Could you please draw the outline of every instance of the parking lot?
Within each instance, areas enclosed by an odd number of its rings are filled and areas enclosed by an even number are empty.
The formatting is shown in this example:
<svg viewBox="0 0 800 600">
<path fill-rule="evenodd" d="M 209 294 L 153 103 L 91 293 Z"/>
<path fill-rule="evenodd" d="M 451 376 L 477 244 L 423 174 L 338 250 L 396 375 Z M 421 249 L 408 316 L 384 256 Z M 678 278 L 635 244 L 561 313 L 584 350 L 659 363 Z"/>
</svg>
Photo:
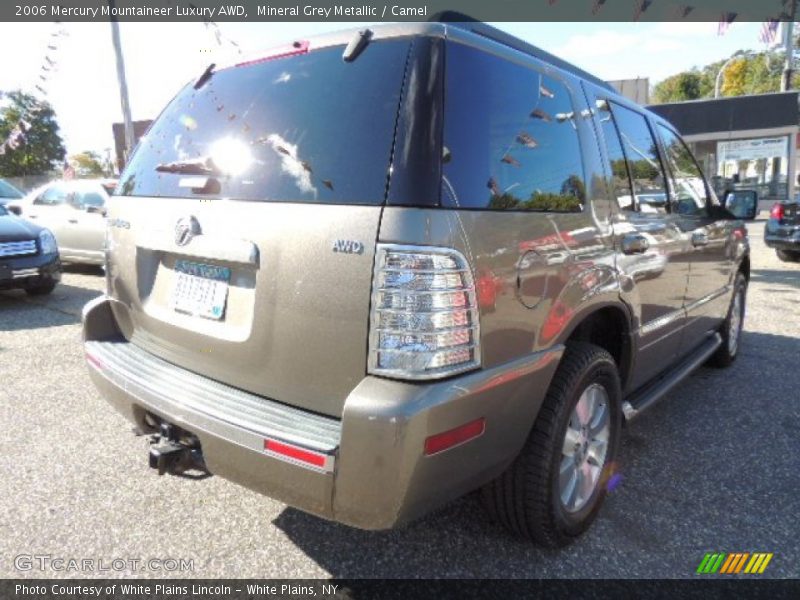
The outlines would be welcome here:
<svg viewBox="0 0 800 600">
<path fill-rule="evenodd" d="M 548 577 L 691 577 L 705 552 L 774 552 L 765 576 L 800 578 L 800 265 L 783 264 L 762 243 L 763 221 L 751 224 L 752 276 L 741 356 L 730 370 L 700 369 L 625 432 L 621 461 L 622 483 L 610 497 L 590 533 L 572 546 L 558 552 L 542 551 L 512 538 L 484 519 L 478 498 L 470 495 L 403 529 L 389 532 L 364 532 L 315 518 L 215 477 L 199 480 L 157 475 L 147 467 L 147 440 L 132 435 L 129 424 L 106 404 L 89 381 L 82 355 L 79 316 L 82 305 L 104 289 L 101 271 L 70 268 L 51 297 L 33 299 L 18 292 L 0 292 L 0 468 L 3 486 L 0 502 L 0 577 L 78 576 L 75 571 L 18 570 L 20 555 L 102 560 L 192 559 L 193 571 L 136 570 L 140 576 L 245 577 L 477 577 L 485 578 Z M 131 575 L 132 568 L 102 572 L 102 576 Z"/>
</svg>

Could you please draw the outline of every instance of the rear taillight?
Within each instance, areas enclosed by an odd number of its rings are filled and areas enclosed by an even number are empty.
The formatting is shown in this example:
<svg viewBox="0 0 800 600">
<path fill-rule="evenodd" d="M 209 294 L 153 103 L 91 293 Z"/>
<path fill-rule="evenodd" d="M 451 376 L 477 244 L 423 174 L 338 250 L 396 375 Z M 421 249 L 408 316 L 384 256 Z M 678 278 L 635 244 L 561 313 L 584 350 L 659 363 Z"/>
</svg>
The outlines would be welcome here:
<svg viewBox="0 0 800 600">
<path fill-rule="evenodd" d="M 781 221 L 784 217 L 784 206 L 780 203 L 775 203 L 771 209 L 770 213 L 770 217 Z"/>
<path fill-rule="evenodd" d="M 401 246 L 379 244 L 377 248 L 372 301 L 369 356 L 369 373 L 402 379 L 428 379 L 441 378 L 480 366 L 479 321 L 473 276 L 465 258 L 455 250 L 442 248 Z"/>
</svg>

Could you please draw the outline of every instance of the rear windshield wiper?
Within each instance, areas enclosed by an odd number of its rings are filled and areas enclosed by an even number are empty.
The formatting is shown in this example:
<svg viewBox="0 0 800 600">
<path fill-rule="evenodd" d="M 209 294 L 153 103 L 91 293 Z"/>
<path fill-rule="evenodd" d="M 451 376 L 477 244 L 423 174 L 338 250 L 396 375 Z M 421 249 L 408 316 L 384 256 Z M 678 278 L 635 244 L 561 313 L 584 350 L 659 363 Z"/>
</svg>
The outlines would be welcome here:
<svg viewBox="0 0 800 600">
<path fill-rule="evenodd" d="M 198 158 L 181 161 L 177 161 L 166 163 L 160 163 L 155 168 L 156 172 L 185 174 L 198 175 L 209 175 L 218 176 L 223 174 L 210 158 Z"/>
</svg>

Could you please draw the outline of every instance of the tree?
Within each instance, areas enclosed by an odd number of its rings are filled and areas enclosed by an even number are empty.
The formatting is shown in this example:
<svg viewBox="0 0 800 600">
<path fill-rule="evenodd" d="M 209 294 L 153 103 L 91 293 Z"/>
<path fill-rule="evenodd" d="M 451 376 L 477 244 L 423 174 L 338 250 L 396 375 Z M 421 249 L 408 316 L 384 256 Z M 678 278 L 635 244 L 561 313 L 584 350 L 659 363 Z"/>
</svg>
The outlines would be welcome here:
<svg viewBox="0 0 800 600">
<path fill-rule="evenodd" d="M 45 173 L 57 166 L 64 158 L 66 153 L 53 109 L 48 103 L 40 101 L 33 96 L 17 90 L 4 94 L 5 106 L 0 109 L 0 143 L 4 143 L 21 124 L 24 131 L 21 135 L 14 136 L 16 148 L 5 146 L 5 153 L 0 154 L 0 177 L 13 177 Z"/>
<path fill-rule="evenodd" d="M 738 51 L 731 56 L 738 58 L 727 65 L 722 75 L 721 96 L 735 96 L 773 92 L 779 91 L 783 66 L 783 55 L 766 52 L 754 53 L 747 51 Z M 676 102 L 695 99 L 712 98 L 714 94 L 716 77 L 727 60 L 720 60 L 705 66 L 671 76 L 656 85 L 653 89 L 653 102 L 658 103 Z"/>
<path fill-rule="evenodd" d="M 653 96 L 656 103 L 676 102 L 681 101 L 692 100 L 700 98 L 702 93 L 702 74 L 697 71 L 689 71 L 674 75 L 657 84 L 654 89 Z"/>
<path fill-rule="evenodd" d="M 109 174 L 104 166 L 100 155 L 95 152 L 89 151 L 84 152 L 71 156 L 69 160 L 79 177 L 103 177 Z"/>
</svg>

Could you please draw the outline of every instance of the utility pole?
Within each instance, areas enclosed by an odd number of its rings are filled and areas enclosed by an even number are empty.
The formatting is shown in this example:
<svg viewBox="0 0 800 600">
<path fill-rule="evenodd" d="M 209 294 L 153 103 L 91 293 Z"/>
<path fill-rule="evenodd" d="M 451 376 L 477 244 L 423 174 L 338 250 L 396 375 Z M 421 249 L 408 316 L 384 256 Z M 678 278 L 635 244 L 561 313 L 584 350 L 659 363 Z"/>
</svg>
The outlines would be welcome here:
<svg viewBox="0 0 800 600">
<path fill-rule="evenodd" d="M 125 162 L 127 162 L 134 143 L 134 133 L 129 100 L 119 29 L 119 23 L 114 15 L 115 5 L 115 0 L 108 0 L 110 12 L 110 21 L 112 33 L 112 40 L 116 57 L 116 66 L 120 92 L 121 107 L 123 116 L 125 148 L 123 153 Z"/>
<path fill-rule="evenodd" d="M 785 24 L 785 61 L 785 65 L 782 78 L 781 87 L 781 91 L 789 91 L 792 86 L 794 51 L 794 23 L 796 16 L 797 4 L 797 0 L 790 0 L 790 6 L 789 19 Z"/>
</svg>

